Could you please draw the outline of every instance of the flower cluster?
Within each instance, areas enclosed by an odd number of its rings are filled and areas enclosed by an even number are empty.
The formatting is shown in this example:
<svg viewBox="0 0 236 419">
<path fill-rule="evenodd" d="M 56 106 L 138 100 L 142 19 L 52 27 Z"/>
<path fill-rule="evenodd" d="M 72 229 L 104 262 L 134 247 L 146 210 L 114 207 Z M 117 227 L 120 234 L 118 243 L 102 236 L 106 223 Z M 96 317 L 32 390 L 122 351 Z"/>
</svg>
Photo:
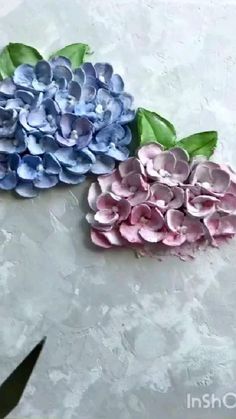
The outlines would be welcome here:
<svg viewBox="0 0 236 419">
<path fill-rule="evenodd" d="M 119 164 L 118 168 L 109 175 L 99 176 L 97 182 L 91 184 L 88 195 L 88 202 L 92 211 L 86 217 L 91 226 L 91 240 L 97 245 L 104 248 L 109 248 L 113 246 L 141 246 L 160 243 L 166 247 L 177 247 L 186 244 L 194 244 L 201 241 L 217 244 L 219 239 L 232 237 L 236 232 L 236 174 L 230 167 L 217 164 L 202 158 L 190 160 L 186 151 L 177 147 L 165 151 L 157 144 L 151 143 L 141 147 L 138 152 L 138 157 L 133 157 Z"/>
<path fill-rule="evenodd" d="M 14 188 L 19 195 L 26 197 L 36 196 L 38 189 L 49 188 L 60 182 L 71 184 L 77 184 L 83 181 L 87 173 L 104 174 L 113 171 L 116 161 L 125 161 L 129 155 L 128 145 L 131 140 L 131 132 L 127 125 L 134 117 L 136 113 L 132 109 L 132 96 L 124 92 L 124 83 L 121 77 L 113 72 L 112 65 L 105 63 L 98 63 L 94 65 L 87 63 L 72 71 L 70 61 L 63 57 L 57 57 L 49 61 L 41 60 L 34 66 L 23 64 L 16 68 L 13 77 L 7 78 L 0 83 L 0 189 L 10 190 Z"/>
</svg>

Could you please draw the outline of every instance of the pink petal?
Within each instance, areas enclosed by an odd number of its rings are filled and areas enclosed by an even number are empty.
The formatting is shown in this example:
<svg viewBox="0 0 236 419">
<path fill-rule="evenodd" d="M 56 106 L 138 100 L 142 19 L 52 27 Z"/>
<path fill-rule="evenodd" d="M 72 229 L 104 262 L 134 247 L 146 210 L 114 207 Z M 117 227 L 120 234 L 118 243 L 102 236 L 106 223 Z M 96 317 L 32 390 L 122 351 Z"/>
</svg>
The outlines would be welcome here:
<svg viewBox="0 0 236 419">
<path fill-rule="evenodd" d="M 154 160 L 153 166 L 156 171 L 164 170 L 171 174 L 173 171 L 175 166 L 176 160 L 174 156 L 171 152 L 165 151 L 156 156 Z"/>
<path fill-rule="evenodd" d="M 112 227 L 111 225 L 107 225 L 101 224 L 97 221 L 95 220 L 94 215 L 93 213 L 89 213 L 86 215 L 86 219 L 87 221 L 94 229 L 102 231 L 109 231 Z"/>
<path fill-rule="evenodd" d="M 157 155 L 163 151 L 163 150 L 162 146 L 155 143 L 150 143 L 147 145 L 145 145 L 141 147 L 138 151 L 138 157 L 142 164 L 145 165 L 146 165 L 149 160 L 153 160 Z"/>
<path fill-rule="evenodd" d="M 177 161 L 175 167 L 173 171 L 173 178 L 179 182 L 182 183 L 188 178 L 189 174 L 189 165 L 187 162 L 183 161 Z"/>
<path fill-rule="evenodd" d="M 236 183 L 235 183 L 231 181 L 229 186 L 227 190 L 227 193 L 231 194 L 235 196 L 236 196 Z"/>
<path fill-rule="evenodd" d="M 139 229 L 140 229 L 139 225 L 132 225 L 132 226 L 125 223 L 122 223 L 119 228 L 121 236 L 129 242 L 132 243 L 142 243 L 142 240 L 139 234 Z"/>
<path fill-rule="evenodd" d="M 142 164 L 137 158 L 133 157 L 132 157 L 121 163 L 119 165 L 119 172 L 122 178 L 126 177 L 128 174 L 132 173 L 145 174 L 145 172 L 144 168 Z"/>
<path fill-rule="evenodd" d="M 232 214 L 236 213 L 236 196 L 232 195 L 227 193 L 227 194 L 220 199 L 220 201 L 218 201 L 217 208 L 222 211 L 226 213 Z"/>
<path fill-rule="evenodd" d="M 150 159 L 147 163 L 146 167 L 146 171 L 148 176 L 153 179 L 159 179 L 160 177 L 159 173 L 154 169 L 153 161 L 151 160 Z"/>
<path fill-rule="evenodd" d="M 148 229 L 144 227 L 142 227 L 139 231 L 140 236 L 146 241 L 151 243 L 155 243 L 159 242 L 164 239 L 165 235 L 165 233 L 163 232 L 158 232 L 151 230 Z"/>
<path fill-rule="evenodd" d="M 127 176 L 125 180 L 128 185 L 135 188 L 139 188 L 146 191 L 148 188 L 148 184 L 143 178 L 140 174 L 132 173 Z M 133 190 L 133 192 L 136 192 L 136 190 Z"/>
<path fill-rule="evenodd" d="M 176 232 L 177 231 L 179 227 L 181 227 L 184 220 L 184 216 L 183 212 L 173 209 L 169 209 L 166 214 L 166 218 L 167 224 L 169 228 L 172 232 Z"/>
<path fill-rule="evenodd" d="M 166 185 L 164 185 L 159 183 L 155 183 L 151 186 L 150 190 L 151 194 L 150 200 L 158 206 L 159 206 L 162 208 L 164 207 L 171 201 L 173 197 L 173 193 L 171 189 Z"/>
<path fill-rule="evenodd" d="M 96 221 L 101 224 L 108 225 L 113 225 L 119 219 L 119 215 L 118 214 L 113 212 L 109 209 L 105 209 L 98 211 L 94 216 L 95 221 Z"/>
<path fill-rule="evenodd" d="M 172 232 L 168 232 L 170 233 L 166 233 L 166 235 L 163 241 L 162 241 L 165 245 L 173 247 L 176 246 L 180 246 L 186 241 L 186 237 L 185 235 L 180 233 L 181 234 L 176 234 Z"/>
<path fill-rule="evenodd" d="M 168 204 L 168 208 L 172 209 L 176 209 L 181 207 L 183 205 L 184 201 L 184 190 L 179 187 L 174 186 L 171 190 L 173 194 L 173 198 Z"/>
<path fill-rule="evenodd" d="M 189 156 L 187 152 L 183 149 L 179 147 L 173 147 L 175 148 L 171 148 L 169 151 L 175 156 L 176 160 L 177 161 L 181 160 L 182 161 L 188 162 L 189 160 Z"/>
<path fill-rule="evenodd" d="M 198 182 L 201 183 L 206 183 L 206 182 L 210 184 L 212 180 L 211 177 L 211 173 L 209 167 L 205 164 L 207 163 L 202 163 L 204 164 L 199 164 L 192 173 L 190 177 L 191 183 L 194 184 Z"/>
<path fill-rule="evenodd" d="M 149 206 L 145 204 L 141 204 L 132 208 L 131 215 L 131 224 L 134 225 L 138 224 L 139 223 L 141 218 L 143 217 L 149 219 L 150 219 L 151 215 L 151 210 Z"/>
<path fill-rule="evenodd" d="M 123 199 L 121 199 L 118 203 L 117 205 L 119 213 L 119 221 L 122 221 L 127 219 L 129 215 L 131 210 L 131 206 L 129 202 L 127 200 Z"/>
<path fill-rule="evenodd" d="M 216 212 L 208 216 L 204 219 L 204 223 L 211 237 L 215 236 L 219 228 L 220 222 L 220 215 Z"/>
<path fill-rule="evenodd" d="M 101 194 L 101 190 L 99 185 L 97 182 L 93 182 L 90 186 L 88 193 L 88 202 L 91 209 L 95 211 L 97 210 L 97 206 L 96 204 L 98 196 Z"/>
<path fill-rule="evenodd" d="M 128 185 L 127 184 L 125 177 L 121 182 L 119 181 L 113 183 L 112 186 L 112 192 L 118 196 L 120 197 L 124 197 L 125 198 L 133 195 L 133 193 L 130 189 L 130 186 Z"/>
<path fill-rule="evenodd" d="M 106 175 L 102 175 L 97 178 L 99 184 L 102 192 L 109 192 L 111 191 L 111 187 L 114 182 L 121 182 L 121 178 L 117 169 L 113 173 Z"/>
<path fill-rule="evenodd" d="M 164 223 L 164 218 L 161 212 L 156 208 L 152 208 L 151 211 L 151 215 L 150 219 L 146 224 L 145 228 L 155 231 L 157 231 L 161 229 L 163 227 Z"/>
<path fill-rule="evenodd" d="M 232 182 L 234 182 L 236 185 L 236 173 L 230 166 L 225 164 L 221 164 L 220 167 L 220 168 L 228 173 Z"/>
<path fill-rule="evenodd" d="M 220 219 L 220 223 L 218 233 L 219 234 L 221 235 L 236 234 L 236 215 L 226 215 L 228 216 L 224 216 Z"/>
<path fill-rule="evenodd" d="M 183 226 L 187 228 L 186 234 L 186 238 L 188 242 L 192 243 L 198 240 L 204 235 L 204 231 L 203 224 L 199 221 L 188 216 L 185 216 Z"/>
<path fill-rule="evenodd" d="M 97 200 L 97 209 L 99 210 L 112 209 L 113 206 L 116 206 L 120 199 L 113 194 L 106 192 L 108 193 L 104 193 L 100 194 Z"/>
<path fill-rule="evenodd" d="M 120 233 L 119 230 L 115 229 L 113 229 L 107 232 L 103 232 L 104 237 L 106 238 L 109 243 L 113 246 L 123 246 L 125 244 L 123 238 L 122 238 Z"/>
<path fill-rule="evenodd" d="M 222 194 L 225 193 L 228 188 L 230 184 L 230 177 L 228 173 L 220 169 L 216 169 L 212 170 L 212 180 L 214 192 L 218 194 Z"/>
<path fill-rule="evenodd" d="M 205 217 L 215 211 L 216 202 L 217 204 L 219 201 L 218 199 L 212 196 L 206 195 L 201 195 L 196 197 L 190 198 L 189 192 L 187 189 L 186 194 L 187 198 L 187 202 L 186 204 L 188 213 L 196 217 Z"/>
<path fill-rule="evenodd" d="M 103 232 L 102 232 L 95 230 L 92 229 L 91 232 L 91 239 L 93 243 L 97 246 L 104 248 L 111 248 L 112 246 L 109 242 L 105 236 L 104 238 Z"/>
<path fill-rule="evenodd" d="M 129 202 L 131 206 L 139 205 L 139 204 L 143 203 L 148 200 L 150 194 L 150 190 L 148 188 L 148 190 L 143 192 L 139 190 L 136 193 L 126 199 L 129 201 Z"/>
</svg>

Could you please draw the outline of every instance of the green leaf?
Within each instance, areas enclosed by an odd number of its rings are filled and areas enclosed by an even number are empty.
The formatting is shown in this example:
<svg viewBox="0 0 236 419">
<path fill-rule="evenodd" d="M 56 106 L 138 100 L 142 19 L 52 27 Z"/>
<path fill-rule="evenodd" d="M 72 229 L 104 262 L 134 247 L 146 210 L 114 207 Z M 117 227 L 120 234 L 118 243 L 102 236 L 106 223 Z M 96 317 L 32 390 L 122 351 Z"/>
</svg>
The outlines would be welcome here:
<svg viewBox="0 0 236 419">
<path fill-rule="evenodd" d="M 178 141 L 177 145 L 183 148 L 189 153 L 190 157 L 193 157 L 198 155 L 202 155 L 207 157 L 208 158 L 213 154 L 217 144 L 218 136 L 217 132 L 215 131 L 209 131 L 207 132 L 203 132 L 194 134 L 179 141 Z"/>
<path fill-rule="evenodd" d="M 151 142 L 157 142 L 164 146 L 167 149 L 175 145 L 176 139 L 176 132 L 174 126 L 168 121 L 156 113 L 150 111 L 143 108 L 139 108 L 136 115 L 137 127 L 139 139 L 139 146 Z"/>
<path fill-rule="evenodd" d="M 76 43 L 68 45 L 52 54 L 51 58 L 57 56 L 63 56 L 69 59 L 71 59 L 70 60 L 72 64 L 72 68 L 78 68 L 84 61 L 87 56 L 92 54 L 89 45 L 81 43 Z"/>
<path fill-rule="evenodd" d="M 17 67 L 21 64 L 29 64 L 33 65 L 37 63 L 42 57 L 38 51 L 34 48 L 20 43 L 9 43 L 3 50 L 0 55 L 0 79 L 3 79 L 13 74 L 16 67 Z"/>
</svg>

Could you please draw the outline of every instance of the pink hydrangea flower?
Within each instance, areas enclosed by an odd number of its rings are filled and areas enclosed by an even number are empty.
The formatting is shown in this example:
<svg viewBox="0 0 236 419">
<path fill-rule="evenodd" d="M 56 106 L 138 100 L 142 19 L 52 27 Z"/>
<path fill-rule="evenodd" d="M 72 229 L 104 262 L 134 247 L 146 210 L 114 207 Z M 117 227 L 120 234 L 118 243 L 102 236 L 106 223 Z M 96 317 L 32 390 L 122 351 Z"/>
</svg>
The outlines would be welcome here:
<svg viewBox="0 0 236 419">
<path fill-rule="evenodd" d="M 204 234 L 204 229 L 202 223 L 196 219 L 190 216 L 186 215 L 181 211 L 172 209 L 167 211 L 166 217 L 166 221 L 169 231 L 162 242 L 168 246 L 179 246 L 186 242 L 192 243 L 200 239 Z"/>
<path fill-rule="evenodd" d="M 164 236 L 164 232 L 161 231 L 164 224 L 164 220 L 163 216 L 160 211 L 156 208 L 150 207 L 146 204 L 141 204 L 132 208 L 130 218 L 128 222 L 123 222 L 120 227 L 120 232 L 122 237 L 130 243 L 140 244 L 144 241 L 151 242 L 158 242 L 162 240 Z"/>
<path fill-rule="evenodd" d="M 147 174 L 151 178 L 157 180 L 161 182 L 170 186 L 178 185 L 183 183 L 187 179 L 189 175 L 189 164 L 188 162 L 189 158 L 187 153 L 181 148 L 176 147 L 171 149 L 168 151 L 162 151 L 158 146 L 154 145 L 150 145 L 144 146 L 139 150 L 138 155 L 141 162 L 145 165 Z"/>
<path fill-rule="evenodd" d="M 163 213 L 168 209 L 172 208 L 176 209 L 181 207 L 183 205 L 184 201 L 184 193 L 183 189 L 180 188 L 175 186 L 171 188 L 164 184 L 163 184 L 156 182 L 150 187 L 150 196 L 148 201 L 150 205 L 154 205 L 160 209 Z"/>
<path fill-rule="evenodd" d="M 190 180 L 191 184 L 201 186 L 204 191 L 215 196 L 220 197 L 224 195 L 228 189 L 230 185 L 230 176 L 225 170 L 221 169 L 219 165 L 215 163 L 211 162 L 203 162 L 196 166 L 194 170 L 191 175 Z"/>
<path fill-rule="evenodd" d="M 89 189 L 88 200 L 91 212 L 87 215 L 87 219 L 91 226 L 91 241 L 99 247 L 108 248 L 115 246 L 136 246 L 145 250 L 145 245 L 154 246 L 161 242 L 166 248 L 174 247 L 179 253 L 186 243 L 192 248 L 201 240 L 214 245 L 218 239 L 231 237 L 236 234 L 236 174 L 228 165 L 218 165 L 201 157 L 190 161 L 187 153 L 180 148 L 176 147 L 166 152 L 157 144 L 151 143 L 140 148 L 138 152 L 138 158 L 133 157 L 119 164 L 118 168 L 110 174 L 99 176 L 96 182 L 92 183 Z"/>
</svg>

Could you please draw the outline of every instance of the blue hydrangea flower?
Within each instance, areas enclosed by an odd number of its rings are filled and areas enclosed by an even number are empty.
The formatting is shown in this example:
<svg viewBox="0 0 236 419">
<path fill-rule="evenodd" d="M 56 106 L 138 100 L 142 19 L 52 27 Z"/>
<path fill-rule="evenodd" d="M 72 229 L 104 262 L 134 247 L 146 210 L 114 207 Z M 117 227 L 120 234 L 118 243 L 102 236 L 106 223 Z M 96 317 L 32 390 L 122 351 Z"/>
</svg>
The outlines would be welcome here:
<svg viewBox="0 0 236 419">
<path fill-rule="evenodd" d="M 111 157 L 118 161 L 123 161 L 127 159 L 129 155 L 129 150 L 126 146 L 130 144 L 132 136 L 129 127 L 124 127 L 116 123 L 107 126 L 101 129 L 96 135 L 92 141 L 89 145 L 89 147 L 93 152 L 102 153 L 106 154 L 106 155 Z"/>
<path fill-rule="evenodd" d="M 84 148 L 81 150 L 77 150 L 73 148 L 62 147 L 55 152 L 55 156 L 60 163 L 62 169 L 59 175 L 60 180 L 65 183 L 70 183 L 74 184 L 76 183 L 80 183 L 84 180 L 85 176 L 84 175 L 88 173 L 96 159 L 92 152 L 88 148 Z"/>
<path fill-rule="evenodd" d="M 24 197 L 32 197 L 37 195 L 38 190 L 53 187 L 59 182 L 70 184 L 77 184 L 83 181 L 88 173 L 99 174 L 111 173 L 114 169 L 116 162 L 125 160 L 130 155 L 128 146 L 131 140 L 131 132 L 127 125 L 135 117 L 135 112 L 132 108 L 133 97 L 124 91 L 124 83 L 121 77 L 113 72 L 112 66 L 107 63 L 83 63 L 79 68 L 72 70 L 70 61 L 64 57 L 57 57 L 47 61 L 41 60 L 35 66 L 23 64 L 16 68 L 13 77 L 0 81 L 0 189 L 15 189 L 18 194 Z"/>
<path fill-rule="evenodd" d="M 77 149 L 81 149 L 87 146 L 92 139 L 93 131 L 93 126 L 91 122 L 87 118 L 83 117 L 79 117 L 71 113 L 66 113 L 61 116 L 60 121 L 60 130 L 56 133 L 56 138 L 59 144 L 63 146 L 76 146 Z"/>
<path fill-rule="evenodd" d="M 45 153 L 43 157 L 28 155 L 23 156 L 17 167 L 17 174 L 19 178 L 19 185 L 23 180 L 24 185 L 28 185 L 32 189 L 35 187 L 41 189 L 45 189 L 50 188 L 56 185 L 59 181 L 58 176 L 61 170 L 61 167 L 58 161 L 53 155 L 49 153 Z"/>
</svg>

